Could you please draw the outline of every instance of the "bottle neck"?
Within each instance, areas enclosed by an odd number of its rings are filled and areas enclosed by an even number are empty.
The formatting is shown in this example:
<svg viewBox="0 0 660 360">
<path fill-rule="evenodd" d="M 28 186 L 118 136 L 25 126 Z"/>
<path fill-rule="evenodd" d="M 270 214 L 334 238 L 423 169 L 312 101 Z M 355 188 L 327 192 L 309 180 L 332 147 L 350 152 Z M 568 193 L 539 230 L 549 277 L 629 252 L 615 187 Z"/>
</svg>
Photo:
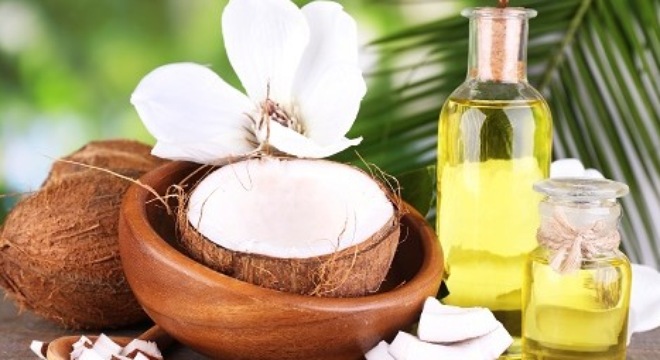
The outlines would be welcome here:
<svg viewBox="0 0 660 360">
<path fill-rule="evenodd" d="M 472 12 L 470 18 L 470 37 L 468 67 L 468 80 L 487 81 L 513 83 L 527 81 L 526 66 L 527 39 L 528 33 L 528 19 L 523 10 L 512 8 L 497 9 L 493 8 L 479 10 Z"/>
</svg>

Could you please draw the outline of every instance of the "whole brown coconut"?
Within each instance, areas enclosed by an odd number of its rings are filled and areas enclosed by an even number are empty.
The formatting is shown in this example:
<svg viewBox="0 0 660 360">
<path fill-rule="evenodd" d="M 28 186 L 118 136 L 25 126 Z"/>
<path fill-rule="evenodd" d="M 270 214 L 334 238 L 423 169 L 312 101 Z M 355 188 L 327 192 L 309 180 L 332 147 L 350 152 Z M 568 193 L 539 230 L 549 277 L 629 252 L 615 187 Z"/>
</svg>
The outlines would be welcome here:
<svg viewBox="0 0 660 360">
<path fill-rule="evenodd" d="M 152 169 L 156 166 L 163 163 L 163 160 L 157 158 L 150 155 L 151 147 L 136 141 L 117 139 L 119 140 L 92 141 L 79 150 L 62 159 L 67 161 L 59 161 L 54 163 L 48 176 L 43 185 L 44 187 L 57 182 L 66 177 L 83 173 L 88 174 L 99 171 L 77 164 L 80 163 L 90 165 L 102 169 L 106 169 L 132 178 L 136 178 Z"/>
<path fill-rule="evenodd" d="M 9 214 L 0 233 L 0 284 L 21 308 L 26 308 L 67 328 L 115 328 L 143 320 L 145 315 L 135 299 L 125 279 L 119 257 L 117 238 L 118 215 L 122 197 L 131 183 L 109 173 L 70 163 L 56 162 L 41 190 L 22 199 Z M 137 142 L 121 140 L 91 142 L 65 159 L 106 169 L 124 176 L 136 178 L 164 162 L 150 155 L 150 147 Z"/>
</svg>

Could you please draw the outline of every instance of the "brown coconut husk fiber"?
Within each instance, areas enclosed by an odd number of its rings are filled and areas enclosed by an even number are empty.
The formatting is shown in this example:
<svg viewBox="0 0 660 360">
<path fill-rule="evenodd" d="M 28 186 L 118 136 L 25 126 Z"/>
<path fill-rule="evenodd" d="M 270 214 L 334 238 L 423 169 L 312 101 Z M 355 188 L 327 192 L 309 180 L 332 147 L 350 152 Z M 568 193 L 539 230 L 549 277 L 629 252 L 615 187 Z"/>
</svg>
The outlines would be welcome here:
<svg viewBox="0 0 660 360">
<path fill-rule="evenodd" d="M 360 243 L 340 251 L 325 255 L 306 258 L 279 258 L 230 250 L 211 241 L 197 231 L 190 223 L 187 216 L 187 200 L 188 194 L 183 191 L 183 187 L 178 187 L 177 226 L 180 247 L 193 259 L 219 272 L 245 282 L 271 289 L 305 295 L 328 297 L 353 297 L 362 296 L 377 292 L 389 269 L 400 238 L 400 204 L 395 204 L 395 214 L 374 234 Z"/>
<path fill-rule="evenodd" d="M 65 327 L 74 329 L 115 328 L 142 321 L 145 315 L 133 295 L 125 279 L 119 257 L 117 238 L 118 216 L 122 197 L 131 183 L 116 176 L 83 166 L 67 162 L 57 162 L 40 190 L 22 199 L 9 214 L 0 233 L 0 284 L 21 309 L 28 309 L 45 318 L 56 322 Z M 127 177 L 136 178 L 164 162 L 150 155 L 150 147 L 133 141 L 112 140 L 91 143 L 63 160 L 104 168 Z"/>
</svg>

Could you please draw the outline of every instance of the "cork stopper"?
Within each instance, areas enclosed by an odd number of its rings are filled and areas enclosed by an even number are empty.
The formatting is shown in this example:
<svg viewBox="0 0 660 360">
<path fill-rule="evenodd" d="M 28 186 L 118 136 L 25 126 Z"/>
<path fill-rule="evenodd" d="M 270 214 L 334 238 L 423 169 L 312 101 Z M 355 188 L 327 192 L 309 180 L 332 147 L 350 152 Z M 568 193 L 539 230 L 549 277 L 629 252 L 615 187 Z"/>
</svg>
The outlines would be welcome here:
<svg viewBox="0 0 660 360">
<path fill-rule="evenodd" d="M 481 81 L 514 82 L 526 79 L 526 59 L 527 23 L 528 19 L 536 15 L 536 11 L 522 8 L 498 7 L 500 8 L 482 8 L 468 9 L 462 14 L 471 19 L 473 28 L 475 41 L 472 48 L 476 53 L 475 61 L 471 62 L 469 72 L 470 76 Z"/>
</svg>

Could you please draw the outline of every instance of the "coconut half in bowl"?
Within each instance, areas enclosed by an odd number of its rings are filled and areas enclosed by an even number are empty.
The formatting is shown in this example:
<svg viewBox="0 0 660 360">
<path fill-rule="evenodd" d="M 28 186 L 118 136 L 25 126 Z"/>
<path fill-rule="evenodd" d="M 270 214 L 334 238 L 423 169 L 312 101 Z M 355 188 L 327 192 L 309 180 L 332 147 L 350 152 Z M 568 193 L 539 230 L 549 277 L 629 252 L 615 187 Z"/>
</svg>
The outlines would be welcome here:
<svg viewBox="0 0 660 360">
<path fill-rule="evenodd" d="M 352 166 L 323 160 L 287 159 L 267 157 L 247 160 L 223 166 L 201 180 L 190 194 L 185 209 L 178 217 L 181 246 L 196 260 L 216 270 L 235 278 L 268 288 L 308 295 L 343 297 L 360 296 L 376 292 L 387 274 L 399 240 L 399 217 L 398 210 L 381 184 L 362 171 Z"/>
</svg>

